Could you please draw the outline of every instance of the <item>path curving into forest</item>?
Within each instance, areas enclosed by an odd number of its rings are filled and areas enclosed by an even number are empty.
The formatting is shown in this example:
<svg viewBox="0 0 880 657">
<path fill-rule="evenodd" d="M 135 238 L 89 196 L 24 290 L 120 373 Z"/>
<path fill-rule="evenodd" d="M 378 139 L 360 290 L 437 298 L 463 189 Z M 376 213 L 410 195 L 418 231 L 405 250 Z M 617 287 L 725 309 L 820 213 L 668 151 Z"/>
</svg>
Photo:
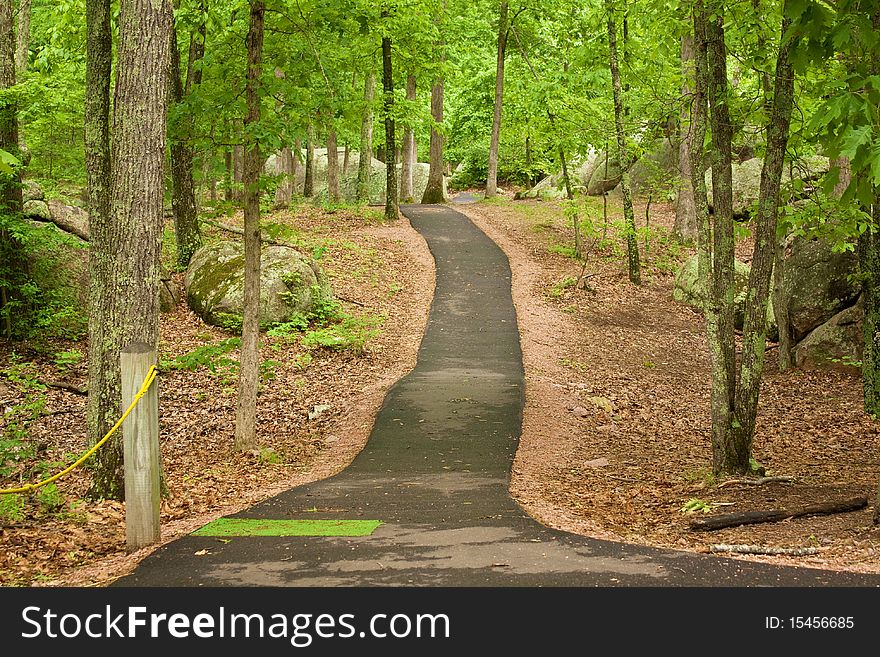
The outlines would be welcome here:
<svg viewBox="0 0 880 657">
<path fill-rule="evenodd" d="M 401 211 L 426 240 L 436 262 L 436 291 L 416 367 L 389 390 L 365 447 L 346 470 L 330 478 L 291 489 L 209 526 L 205 531 L 169 542 L 144 560 L 133 573 L 114 582 L 115 586 L 789 586 L 880 586 L 880 576 L 785 567 L 592 539 L 547 528 L 526 514 L 508 493 L 509 477 L 520 434 L 525 384 L 516 315 L 511 296 L 511 272 L 506 254 L 463 214 L 443 205 L 405 205 Z"/>
</svg>

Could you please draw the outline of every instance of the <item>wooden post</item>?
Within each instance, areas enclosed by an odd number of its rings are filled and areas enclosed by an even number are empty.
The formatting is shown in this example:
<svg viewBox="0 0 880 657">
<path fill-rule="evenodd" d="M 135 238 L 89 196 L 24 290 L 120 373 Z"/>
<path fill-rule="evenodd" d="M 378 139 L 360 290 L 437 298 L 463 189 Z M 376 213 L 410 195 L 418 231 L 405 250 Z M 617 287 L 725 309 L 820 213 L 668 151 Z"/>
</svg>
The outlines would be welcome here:
<svg viewBox="0 0 880 657">
<path fill-rule="evenodd" d="M 160 537 L 160 454 L 158 432 L 158 385 L 155 381 L 122 424 L 125 476 L 126 524 L 127 547 L 132 551 L 157 542 Z M 149 370 L 157 361 L 157 354 L 154 348 L 144 343 L 135 343 L 122 350 L 120 357 L 123 410 L 128 408 L 144 381 Z"/>
</svg>

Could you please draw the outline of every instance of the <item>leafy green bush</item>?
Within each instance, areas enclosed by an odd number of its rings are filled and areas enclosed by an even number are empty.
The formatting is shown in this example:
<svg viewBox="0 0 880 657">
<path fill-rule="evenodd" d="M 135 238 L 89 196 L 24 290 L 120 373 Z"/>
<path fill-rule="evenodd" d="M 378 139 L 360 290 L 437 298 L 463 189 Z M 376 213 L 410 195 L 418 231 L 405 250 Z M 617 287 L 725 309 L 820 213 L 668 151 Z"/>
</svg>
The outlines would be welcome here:
<svg viewBox="0 0 880 657">
<path fill-rule="evenodd" d="M 378 335 L 382 320 L 375 316 L 357 317 L 345 315 L 338 323 L 332 324 L 306 332 L 301 341 L 303 346 L 310 349 L 322 347 L 340 351 L 347 351 L 362 352 L 367 341 Z"/>
</svg>

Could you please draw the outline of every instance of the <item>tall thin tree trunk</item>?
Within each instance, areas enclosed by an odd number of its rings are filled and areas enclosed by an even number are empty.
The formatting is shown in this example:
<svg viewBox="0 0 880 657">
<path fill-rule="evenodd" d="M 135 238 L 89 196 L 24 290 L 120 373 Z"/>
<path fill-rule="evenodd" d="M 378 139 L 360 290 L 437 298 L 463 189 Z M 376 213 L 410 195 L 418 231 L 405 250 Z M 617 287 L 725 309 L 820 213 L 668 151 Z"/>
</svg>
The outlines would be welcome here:
<svg viewBox="0 0 880 657">
<path fill-rule="evenodd" d="M 447 200 L 444 193 L 444 170 L 443 163 L 444 137 L 439 127 L 444 119 L 444 79 L 439 76 L 432 86 L 431 99 L 431 108 L 433 121 L 430 135 L 429 174 L 427 183 L 420 203 L 426 204 L 443 203 Z"/>
<path fill-rule="evenodd" d="M 10 88 L 16 85 L 15 44 L 12 5 L 8 0 L 0 3 L 0 91 Z M 17 108 L 13 102 L 0 104 L 0 147 L 13 155 L 19 152 L 19 138 Z M 20 211 L 22 204 L 22 194 L 18 175 L 8 176 L 3 175 L 0 179 L 0 212 L 14 213 Z M 20 244 L 6 229 L 0 228 L 0 253 L 3 257 L 2 269 L 17 271 L 24 267 L 24 258 L 20 256 Z M 6 307 L 11 297 L 11 292 L 5 282 L 7 271 L 0 278 L 0 308 L 3 319 L 3 335 L 9 340 L 12 336 L 12 320 Z"/>
<path fill-rule="evenodd" d="M 305 164 L 304 183 L 303 195 L 307 198 L 313 197 L 314 193 L 314 179 L 315 159 L 314 146 L 315 138 L 313 125 L 309 124 L 307 131 Z"/>
<path fill-rule="evenodd" d="M 762 171 L 757 216 L 755 222 L 755 243 L 749 279 L 749 290 L 743 328 L 743 343 L 735 405 L 734 440 L 738 454 L 737 465 L 744 468 L 738 472 L 748 471 L 755 426 L 766 341 L 767 308 L 772 270 L 777 253 L 777 236 L 778 208 L 783 167 L 788 140 L 794 96 L 794 74 L 790 58 L 793 39 L 786 35 L 791 22 L 788 16 L 789 0 L 783 2 L 783 16 L 773 90 L 771 114 L 767 128 L 767 142 Z"/>
<path fill-rule="evenodd" d="M 489 198 L 497 196 L 497 178 L 502 112 L 506 47 L 509 30 L 509 4 L 507 0 L 501 0 L 499 8 L 499 25 L 497 43 L 497 55 L 493 120 L 488 157 L 487 183 L 485 195 Z"/>
<path fill-rule="evenodd" d="M 233 146 L 233 196 L 235 200 L 239 201 L 243 200 L 243 180 L 244 158 L 244 146 L 240 143 Z M 236 126 L 238 129 L 238 134 L 241 135 L 241 126 L 236 121 Z"/>
<path fill-rule="evenodd" d="M 693 36 L 685 33 L 681 38 L 682 97 L 685 99 L 680 116 L 679 142 L 679 159 L 678 163 L 679 179 L 676 197 L 676 214 L 673 231 L 680 240 L 695 240 L 697 236 L 697 224 L 693 186 L 690 173 L 691 168 L 689 159 L 692 147 L 690 142 L 693 138 L 691 115 L 693 104 L 689 101 L 693 93 L 693 77 L 694 51 Z"/>
<path fill-rule="evenodd" d="M 395 124 L 393 112 L 394 97 L 391 40 L 388 36 L 382 38 L 383 85 L 384 97 L 383 101 L 385 130 L 386 187 L 385 220 L 394 220 L 398 219 L 398 191 L 397 186 Z M 386 19 L 389 13 L 383 10 L 382 14 Z"/>
<path fill-rule="evenodd" d="M 15 65 L 16 70 L 21 77 L 27 70 L 30 39 L 31 7 L 31 0 L 19 0 L 19 4 L 16 37 Z"/>
<path fill-rule="evenodd" d="M 608 16 L 607 25 L 608 29 L 610 56 L 609 60 L 612 80 L 614 103 L 615 124 L 618 152 L 618 159 L 623 175 L 620 183 L 623 197 L 625 234 L 627 244 L 628 272 L 630 281 L 634 284 L 640 284 L 640 270 L 639 253 L 635 230 L 635 219 L 630 187 L 629 164 L 629 158 L 623 121 L 625 113 L 624 102 L 622 96 L 620 71 L 618 64 L 617 41 L 617 29 L 614 13 L 615 9 L 612 0 L 605 0 L 605 5 Z"/>
<path fill-rule="evenodd" d="M 275 192 L 274 205 L 277 208 L 287 208 L 291 204 L 295 179 L 295 159 L 291 147 L 287 146 L 282 148 L 279 157 L 279 170 L 281 177 Z"/>
<path fill-rule="evenodd" d="M 347 175 L 348 170 L 350 161 L 350 146 L 347 140 L 345 141 L 343 152 L 342 174 L 343 176 Z"/>
<path fill-rule="evenodd" d="M 365 77 L 364 90 L 364 112 L 361 125 L 360 148 L 356 189 L 356 201 L 360 203 L 369 202 L 370 198 L 370 178 L 372 170 L 373 107 L 373 102 L 375 94 L 376 78 L 374 73 L 370 70 Z"/>
<path fill-rule="evenodd" d="M 259 379 L 260 256 L 260 202 L 259 179 L 262 166 L 262 157 L 259 142 L 249 137 L 245 150 L 244 185 L 244 245 L 245 267 L 243 317 L 241 352 L 235 432 L 235 449 L 242 452 L 256 447 L 256 416 Z M 265 6 L 262 0 L 250 0 L 250 23 L 247 41 L 246 128 L 260 121 L 260 95 Z"/>
<path fill-rule="evenodd" d="M 105 317 L 110 311 L 110 289 L 107 284 L 108 272 L 112 271 L 114 256 L 110 241 L 111 167 L 110 138 L 110 94 L 112 51 L 111 12 L 109 0 L 86 0 L 86 79 L 84 115 L 84 143 L 90 237 L 89 260 L 90 295 L 88 321 L 89 346 L 88 395 L 86 419 L 89 444 L 94 444 L 103 437 L 116 421 L 118 386 L 118 380 L 114 380 L 111 359 L 104 334 L 111 329 L 105 322 Z"/>
<path fill-rule="evenodd" d="M 164 170 L 166 147 L 166 119 L 172 19 L 172 10 L 168 1 L 144 0 L 122 0 L 120 8 L 117 72 L 113 116 L 113 136 L 111 150 L 111 199 L 109 223 L 101 245 L 107 250 L 98 256 L 98 284 L 103 287 L 100 307 L 92 309 L 104 326 L 99 355 L 105 366 L 102 388 L 89 388 L 89 394 L 98 396 L 96 426 L 111 426 L 119 417 L 121 402 L 119 352 L 134 341 L 158 347 L 159 322 L 160 248 L 163 222 Z M 90 496 L 117 499 L 124 497 L 121 439 L 113 438 L 96 453 Z M 93 242 L 91 246 L 93 257 L 97 246 Z"/>
<path fill-rule="evenodd" d="M 192 138 L 195 122 L 191 115 L 185 115 L 169 133 L 172 191 L 172 204 L 177 250 L 177 265 L 180 270 L 187 268 L 192 256 L 202 243 L 202 238 L 198 218 L 193 171 L 194 161 Z M 179 106 L 201 81 L 201 70 L 198 64 L 204 53 L 205 28 L 203 24 L 191 37 L 185 82 L 181 79 L 180 56 L 175 29 L 171 33 L 170 102 Z"/>
<path fill-rule="evenodd" d="M 339 203 L 340 199 L 339 176 L 339 162 L 336 130 L 332 126 L 328 129 L 327 144 L 327 171 L 328 193 L 328 199 L 330 203 Z"/>
<path fill-rule="evenodd" d="M 226 148 L 224 152 L 224 198 L 226 202 L 230 202 L 234 200 L 233 191 L 233 153 L 231 148 Z"/>
<path fill-rule="evenodd" d="M 407 203 L 413 203 L 413 169 L 416 157 L 415 149 L 416 147 L 413 127 L 408 123 L 404 128 L 402 148 L 402 156 L 400 190 L 400 197 L 402 202 Z M 407 75 L 406 98 L 409 101 L 416 101 L 416 76 L 411 73 Z"/>
</svg>

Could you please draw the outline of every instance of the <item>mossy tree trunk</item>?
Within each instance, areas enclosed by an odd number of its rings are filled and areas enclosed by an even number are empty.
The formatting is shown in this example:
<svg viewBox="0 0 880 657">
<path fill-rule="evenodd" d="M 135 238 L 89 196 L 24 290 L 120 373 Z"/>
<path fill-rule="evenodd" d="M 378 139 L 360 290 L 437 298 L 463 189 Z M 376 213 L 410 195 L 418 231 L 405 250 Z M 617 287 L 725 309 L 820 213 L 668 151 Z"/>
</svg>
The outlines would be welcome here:
<svg viewBox="0 0 880 657">
<path fill-rule="evenodd" d="M 259 143 L 250 137 L 245 149 L 244 186 L 244 253 L 245 259 L 242 333 L 235 434 L 235 449 L 239 451 L 254 449 L 257 443 L 256 428 L 257 397 L 259 381 L 259 322 L 260 300 L 260 199 L 259 180 L 262 167 L 262 157 Z M 247 40 L 247 71 L 246 98 L 247 112 L 244 123 L 247 128 L 260 121 L 260 89 L 264 27 L 265 6 L 262 0 L 250 0 L 250 22 Z"/>
<path fill-rule="evenodd" d="M 706 283 L 705 313 L 712 375 L 711 403 L 713 471 L 717 474 L 741 474 L 750 472 L 752 467 L 751 450 L 755 427 L 766 338 L 766 317 L 772 269 L 777 249 L 776 229 L 781 175 L 788 138 L 793 99 L 793 75 L 789 55 L 793 42 L 785 34 L 789 21 L 783 20 L 768 130 L 767 153 L 762 171 L 754 249 L 746 302 L 742 357 L 737 364 L 733 318 L 734 273 L 731 124 L 729 113 L 723 14 L 717 7 L 710 11 L 701 0 L 697 0 L 694 9 L 695 73 L 694 105 L 691 117 L 692 140 L 689 154 L 698 230 L 699 277 Z M 710 219 L 702 161 L 707 119 L 712 131 L 712 151 L 711 156 L 714 211 Z"/>
<path fill-rule="evenodd" d="M 772 271 L 778 252 L 777 223 L 782 174 L 788 140 L 794 97 L 794 74 L 790 56 L 792 41 L 787 35 L 791 20 L 783 18 L 781 28 L 769 122 L 767 126 L 767 141 L 761 176 L 757 216 L 755 220 L 755 243 L 749 277 L 743 331 L 743 342 L 735 404 L 734 441 L 750 454 L 755 427 L 766 342 L 767 311 Z M 787 16 L 788 0 L 783 5 L 783 16 Z"/>
<path fill-rule="evenodd" d="M 612 80 L 614 108 L 615 129 L 619 161 L 623 175 L 620 183 L 623 199 L 625 234 L 627 246 L 628 273 L 630 282 L 637 285 L 641 283 L 638 245 L 636 239 L 634 211 L 632 201 L 630 179 L 628 171 L 629 155 L 627 146 L 624 119 L 626 108 L 621 87 L 621 78 L 618 61 L 617 38 L 617 27 L 615 17 L 615 9 L 613 0 L 605 0 L 605 7 L 608 15 L 607 24 L 609 43 L 609 64 Z"/>
<path fill-rule="evenodd" d="M 194 155 L 192 141 L 195 120 L 188 112 L 169 131 L 172 192 L 172 204 L 177 252 L 177 267 L 182 270 L 187 267 L 192 256 L 203 242 L 198 221 L 194 179 Z M 201 69 L 198 65 L 204 54 L 206 30 L 203 22 L 190 39 L 186 76 L 184 81 L 181 75 L 181 60 L 176 31 L 171 29 L 170 103 L 179 106 L 201 81 Z"/>
<path fill-rule="evenodd" d="M 100 288 L 96 296 L 101 302 L 90 311 L 103 326 L 101 340 L 93 352 L 103 366 L 101 375 L 90 381 L 89 394 L 93 398 L 91 423 L 100 431 L 116 422 L 121 412 L 119 351 L 135 341 L 158 347 L 160 266 L 160 250 L 163 222 L 164 172 L 172 10 L 169 3 L 152 0 L 122 0 L 120 8 L 118 56 L 113 116 L 111 156 L 111 198 L 109 219 L 98 248 L 92 240 L 90 257 L 96 258 L 96 279 L 91 282 Z M 121 438 L 115 437 L 96 453 L 90 496 L 117 499 L 124 497 Z"/>
</svg>

